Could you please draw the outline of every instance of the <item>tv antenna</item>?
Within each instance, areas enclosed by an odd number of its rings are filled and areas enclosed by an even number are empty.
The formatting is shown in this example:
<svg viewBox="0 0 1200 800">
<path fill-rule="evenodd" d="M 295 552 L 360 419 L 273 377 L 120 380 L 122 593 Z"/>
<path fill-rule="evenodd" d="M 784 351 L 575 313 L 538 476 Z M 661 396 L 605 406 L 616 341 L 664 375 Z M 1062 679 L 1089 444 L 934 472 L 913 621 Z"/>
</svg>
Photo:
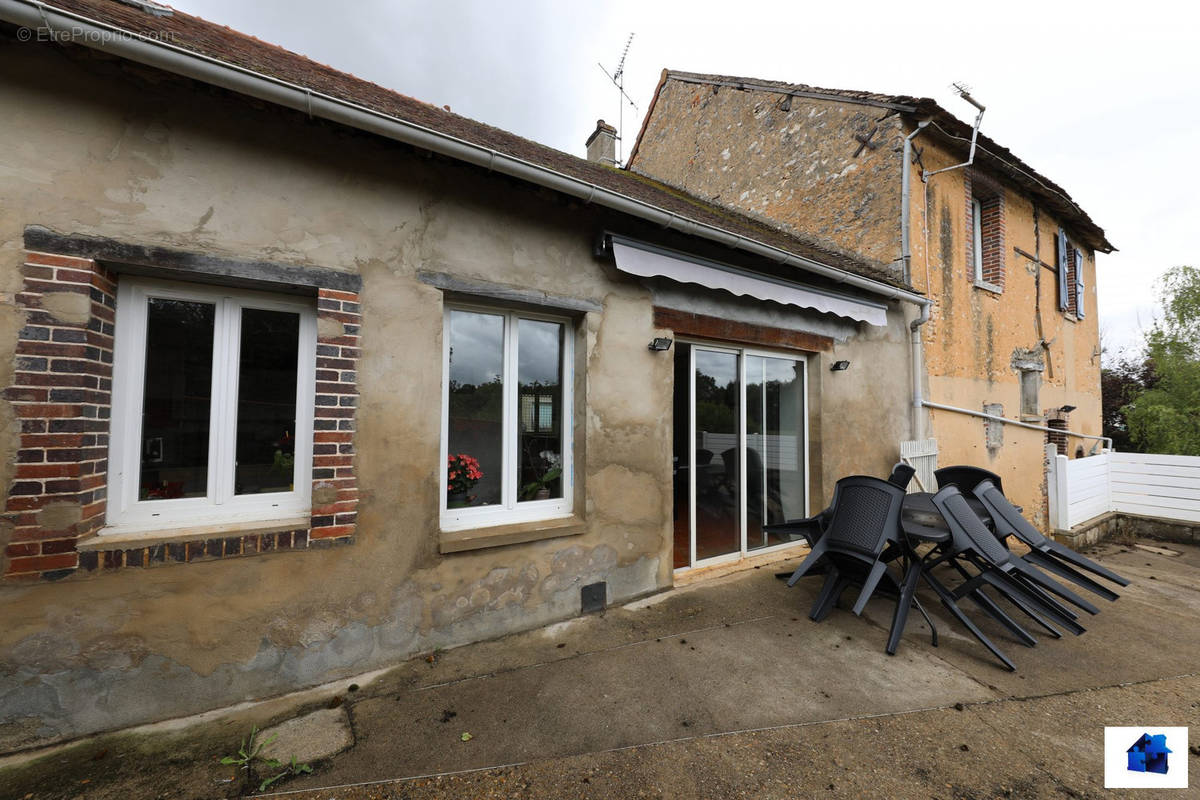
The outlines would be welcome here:
<svg viewBox="0 0 1200 800">
<path fill-rule="evenodd" d="M 624 90 L 624 69 L 626 58 L 635 34 L 631 32 L 625 45 L 615 71 L 611 74 L 598 62 L 600 69 L 619 90 L 619 97 L 618 144 L 617 159 L 619 164 L 622 160 L 621 145 L 621 134 L 623 130 L 623 108 L 626 100 L 637 112 L 638 107 Z"/>
</svg>

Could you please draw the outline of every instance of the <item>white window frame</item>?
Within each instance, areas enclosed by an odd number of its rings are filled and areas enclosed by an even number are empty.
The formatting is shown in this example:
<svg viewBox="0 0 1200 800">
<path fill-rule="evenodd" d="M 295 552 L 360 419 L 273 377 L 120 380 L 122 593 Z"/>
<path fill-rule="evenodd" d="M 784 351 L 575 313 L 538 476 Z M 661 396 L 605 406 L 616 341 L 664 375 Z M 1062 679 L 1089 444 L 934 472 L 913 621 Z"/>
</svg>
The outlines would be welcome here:
<svg viewBox="0 0 1200 800">
<path fill-rule="evenodd" d="M 443 323 L 443 372 L 439 474 L 439 492 L 440 526 L 443 532 L 571 517 L 573 512 L 574 478 L 573 440 L 574 424 L 574 321 L 567 317 L 495 307 L 454 303 L 445 305 Z M 500 504 L 486 506 L 449 509 L 448 504 L 448 472 L 450 319 L 452 311 L 462 311 L 502 317 L 504 321 L 503 346 L 503 371 L 504 395 L 502 423 L 503 472 Z M 545 500 L 518 501 L 519 486 L 517 477 L 520 454 L 518 428 L 520 417 L 517 374 L 518 356 L 518 322 L 522 319 L 563 324 L 561 376 L 562 400 L 562 497 Z"/>
<path fill-rule="evenodd" d="M 973 228 L 972 235 L 974 276 L 977 282 L 984 282 L 983 257 L 983 241 L 982 202 L 978 197 L 972 196 L 972 210 Z"/>
<path fill-rule="evenodd" d="M 310 514 L 311 506 L 313 411 L 315 396 L 316 318 L 315 303 L 262 292 L 147 279 L 122 278 L 118 286 L 114 349 L 112 422 L 110 438 L 107 525 L 102 534 L 232 523 L 268 521 Z M 215 306 L 207 485 L 205 497 L 139 500 L 148 303 L 153 298 L 209 303 Z M 235 495 L 237 407 L 240 352 L 241 310 L 246 308 L 297 313 L 300 317 L 297 370 L 294 478 L 293 491 Z"/>
</svg>

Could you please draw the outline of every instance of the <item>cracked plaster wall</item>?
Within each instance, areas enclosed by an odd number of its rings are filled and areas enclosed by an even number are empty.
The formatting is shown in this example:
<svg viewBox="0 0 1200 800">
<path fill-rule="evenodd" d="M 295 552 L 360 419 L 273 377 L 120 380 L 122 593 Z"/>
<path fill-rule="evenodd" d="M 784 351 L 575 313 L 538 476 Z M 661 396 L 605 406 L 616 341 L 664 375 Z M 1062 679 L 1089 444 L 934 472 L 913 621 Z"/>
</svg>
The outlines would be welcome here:
<svg viewBox="0 0 1200 800">
<path fill-rule="evenodd" d="M 966 224 L 967 204 L 963 171 L 957 170 L 930 178 L 928 219 L 919 175 L 913 177 L 913 286 L 936 299 L 930 322 L 923 329 L 930 401 L 983 411 L 983 404 L 999 403 L 1008 419 L 1021 418 L 1020 369 L 1042 366 L 1038 398 L 1041 411 L 1069 404 L 1077 407 L 1069 416 L 1069 429 L 1096 435 L 1101 433 L 1100 358 L 1094 252 L 1085 249 L 1085 318 L 1077 320 L 1058 310 L 1056 273 L 1015 252 L 1016 247 L 1051 265 L 1055 262 L 1055 236 L 1060 223 L 1044 209 L 1039 209 L 1036 238 L 1033 202 L 1009 188 L 1004 188 L 1005 221 L 1004 246 L 1005 282 L 1002 294 L 975 287 L 967 261 Z M 1004 425 L 999 447 L 987 448 L 987 421 L 949 412 L 932 412 L 932 434 L 939 439 L 939 464 L 975 463 L 1002 475 L 1007 492 L 1041 528 L 1047 527 L 1043 462 L 1044 432 Z M 961 162 L 962 157 L 926 141 L 923 161 L 930 171 Z M 1082 442 L 1086 452 L 1095 442 L 1069 439 L 1070 456 Z M 1036 310 L 1040 304 L 1042 327 L 1040 337 Z M 1038 345 L 1043 336 L 1049 347 Z"/>
<path fill-rule="evenodd" d="M 669 585 L 670 363 L 645 349 L 654 332 L 649 292 L 593 258 L 596 218 L 551 196 L 368 137 L 67 48 L 2 44 L 0 105 L 9 110 L 0 137 L 3 212 L 0 230 L 0 379 L 11 374 L 16 333 L 23 321 L 11 298 L 21 285 L 22 231 L 26 224 L 211 254 L 347 270 L 363 275 L 363 333 L 356 465 L 361 489 L 357 541 L 348 547 L 74 576 L 55 583 L 0 583 L 0 750 L 222 706 L 377 668 L 414 653 L 495 636 L 579 614 L 579 586 L 604 579 L 611 603 Z M 579 421 L 575 440 L 586 459 L 579 478 L 588 527 L 580 536 L 438 556 L 437 479 L 441 392 L 442 292 L 416 280 L 422 268 L 599 301 L 604 311 L 587 314 L 578 325 L 579 394 L 586 393 L 587 416 Z M 18 431 L 7 403 L 0 403 L 0 467 L 10 479 Z"/>
</svg>

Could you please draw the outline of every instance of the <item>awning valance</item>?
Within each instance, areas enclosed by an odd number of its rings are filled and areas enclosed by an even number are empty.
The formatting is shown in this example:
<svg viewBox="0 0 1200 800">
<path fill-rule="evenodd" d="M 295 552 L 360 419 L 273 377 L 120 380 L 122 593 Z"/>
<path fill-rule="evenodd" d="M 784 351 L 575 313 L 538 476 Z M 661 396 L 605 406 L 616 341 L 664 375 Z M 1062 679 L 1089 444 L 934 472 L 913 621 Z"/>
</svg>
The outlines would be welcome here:
<svg viewBox="0 0 1200 800">
<path fill-rule="evenodd" d="M 878 326 L 885 326 L 887 308 L 885 304 L 839 294 L 781 279 L 744 271 L 716 262 L 610 234 L 611 245 L 616 265 L 621 271 L 642 277 L 664 277 L 677 282 L 694 284 L 735 294 L 829 313 Z"/>
</svg>

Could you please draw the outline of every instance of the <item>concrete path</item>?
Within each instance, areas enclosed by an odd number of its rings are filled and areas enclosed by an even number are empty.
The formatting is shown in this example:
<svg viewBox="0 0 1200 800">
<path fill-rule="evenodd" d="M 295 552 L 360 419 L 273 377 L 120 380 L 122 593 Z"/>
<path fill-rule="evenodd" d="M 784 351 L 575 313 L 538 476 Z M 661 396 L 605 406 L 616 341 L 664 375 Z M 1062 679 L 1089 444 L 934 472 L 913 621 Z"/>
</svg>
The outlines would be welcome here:
<svg viewBox="0 0 1200 800">
<path fill-rule="evenodd" d="M 807 580 L 789 591 L 769 567 L 741 572 L 583 619 L 406 662 L 372 684 L 340 697 L 355 736 L 353 746 L 278 787 L 283 796 L 328 800 L 356 798 L 493 797 L 956 797 L 1103 797 L 1102 743 L 1104 725 L 1193 725 L 1193 745 L 1200 743 L 1200 549 L 1170 544 L 1164 553 L 1110 544 L 1099 549 L 1104 562 L 1135 581 L 1115 604 L 1099 600 L 1101 615 L 1082 620 L 1088 633 L 1026 648 L 996 626 L 982 625 L 1020 667 L 1008 674 L 929 598 L 942 638 L 934 649 L 923 621 L 914 613 L 897 656 L 882 652 L 892 606 L 886 599 L 873 602 L 862 619 L 841 608 L 819 625 L 806 619 L 819 580 Z M 126 769 L 91 779 L 89 797 L 220 797 L 222 768 L 211 765 L 219 739 L 232 737 L 233 722 L 174 743 L 174 753 L 193 753 L 174 793 L 138 794 L 143 781 Z M 153 755 L 146 747 L 126 743 L 132 765 Z M 1193 766 L 1193 786 L 1200 787 L 1200 758 L 1184 753 Z M 87 772 L 82 749 L 73 767 Z"/>
</svg>

